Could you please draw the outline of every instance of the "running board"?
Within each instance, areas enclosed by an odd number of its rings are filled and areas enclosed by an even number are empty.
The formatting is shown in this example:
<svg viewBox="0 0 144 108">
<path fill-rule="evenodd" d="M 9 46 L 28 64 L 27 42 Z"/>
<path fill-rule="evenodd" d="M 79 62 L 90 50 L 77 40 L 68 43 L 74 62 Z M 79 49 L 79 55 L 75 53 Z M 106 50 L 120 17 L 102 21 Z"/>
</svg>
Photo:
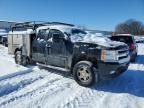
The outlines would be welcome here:
<svg viewBox="0 0 144 108">
<path fill-rule="evenodd" d="M 47 65 L 39 63 L 35 63 L 39 66 L 45 67 L 58 70 L 66 72 L 70 72 L 70 70 L 68 69 L 55 66 Z"/>
</svg>

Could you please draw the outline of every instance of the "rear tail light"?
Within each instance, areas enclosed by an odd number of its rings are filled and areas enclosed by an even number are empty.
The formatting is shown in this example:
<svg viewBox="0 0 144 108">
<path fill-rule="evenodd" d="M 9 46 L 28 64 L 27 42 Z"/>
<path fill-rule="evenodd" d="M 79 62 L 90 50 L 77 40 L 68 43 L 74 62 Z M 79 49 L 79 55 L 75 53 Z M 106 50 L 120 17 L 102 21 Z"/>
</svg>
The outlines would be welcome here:
<svg viewBox="0 0 144 108">
<path fill-rule="evenodd" d="M 131 44 L 130 47 L 130 49 L 135 49 L 135 45 L 133 44 Z"/>
</svg>

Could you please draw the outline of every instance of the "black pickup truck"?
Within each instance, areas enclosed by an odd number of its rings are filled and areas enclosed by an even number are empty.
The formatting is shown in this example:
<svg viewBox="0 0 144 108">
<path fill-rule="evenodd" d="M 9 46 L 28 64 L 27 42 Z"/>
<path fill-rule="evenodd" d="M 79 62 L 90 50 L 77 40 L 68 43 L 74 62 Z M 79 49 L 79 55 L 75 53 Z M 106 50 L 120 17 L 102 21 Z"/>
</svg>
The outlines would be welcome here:
<svg viewBox="0 0 144 108">
<path fill-rule="evenodd" d="M 77 83 L 83 86 L 89 86 L 101 80 L 112 78 L 118 76 L 122 73 L 126 71 L 128 67 L 130 58 L 129 55 L 129 50 L 127 45 L 121 42 L 118 42 L 112 41 L 106 38 L 100 37 L 95 36 L 75 27 L 76 26 L 57 24 L 52 25 L 42 26 L 41 26 L 36 29 L 36 34 L 30 34 L 32 38 L 31 39 L 31 55 L 28 57 L 24 55 L 23 50 L 24 47 L 20 47 L 23 49 L 16 50 L 15 53 L 15 60 L 17 64 L 25 65 L 26 64 L 28 60 L 27 59 L 35 61 L 38 65 L 43 66 L 49 67 L 51 68 L 62 69 L 65 71 L 70 72 L 73 76 Z"/>
</svg>

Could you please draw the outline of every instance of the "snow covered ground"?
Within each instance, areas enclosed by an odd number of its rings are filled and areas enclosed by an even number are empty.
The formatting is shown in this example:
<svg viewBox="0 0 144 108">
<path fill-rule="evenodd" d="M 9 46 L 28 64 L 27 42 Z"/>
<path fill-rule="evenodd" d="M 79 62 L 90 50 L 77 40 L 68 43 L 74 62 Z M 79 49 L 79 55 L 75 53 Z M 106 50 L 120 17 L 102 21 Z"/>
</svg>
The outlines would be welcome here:
<svg viewBox="0 0 144 108">
<path fill-rule="evenodd" d="M 144 51 L 144 44 L 139 44 L 139 49 L 137 62 L 130 65 L 128 70 L 124 74 L 117 78 L 112 80 L 104 81 L 89 88 L 82 87 L 77 84 L 72 78 L 62 74 L 58 74 L 53 70 L 40 69 L 36 66 L 29 66 L 25 67 L 21 66 L 15 64 L 13 56 L 7 54 L 7 48 L 0 45 L 0 108 L 144 108 Z"/>
</svg>

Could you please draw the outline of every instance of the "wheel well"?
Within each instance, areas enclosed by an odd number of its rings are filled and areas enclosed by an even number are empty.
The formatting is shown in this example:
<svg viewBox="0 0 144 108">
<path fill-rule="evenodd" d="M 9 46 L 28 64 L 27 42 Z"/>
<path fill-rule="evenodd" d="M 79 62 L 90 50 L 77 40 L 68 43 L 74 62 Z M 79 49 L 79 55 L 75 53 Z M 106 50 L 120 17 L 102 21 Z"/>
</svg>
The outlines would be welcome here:
<svg viewBox="0 0 144 108">
<path fill-rule="evenodd" d="M 89 61 L 93 63 L 94 67 L 98 68 L 98 63 L 96 58 L 94 57 L 88 57 L 87 61 Z"/>
<path fill-rule="evenodd" d="M 16 48 L 14 54 L 15 55 L 17 51 L 22 51 L 22 49 L 18 48 Z M 31 57 L 26 56 L 27 60 L 30 61 L 31 61 Z"/>
<path fill-rule="evenodd" d="M 14 54 L 18 51 L 21 51 L 21 49 L 17 48 L 16 47 Z"/>
<path fill-rule="evenodd" d="M 98 66 L 97 59 L 95 57 L 91 57 L 84 55 L 83 55 L 73 58 L 72 67 L 73 70 L 74 65 L 80 61 L 88 61 L 92 62 L 95 67 L 98 68 Z"/>
</svg>

